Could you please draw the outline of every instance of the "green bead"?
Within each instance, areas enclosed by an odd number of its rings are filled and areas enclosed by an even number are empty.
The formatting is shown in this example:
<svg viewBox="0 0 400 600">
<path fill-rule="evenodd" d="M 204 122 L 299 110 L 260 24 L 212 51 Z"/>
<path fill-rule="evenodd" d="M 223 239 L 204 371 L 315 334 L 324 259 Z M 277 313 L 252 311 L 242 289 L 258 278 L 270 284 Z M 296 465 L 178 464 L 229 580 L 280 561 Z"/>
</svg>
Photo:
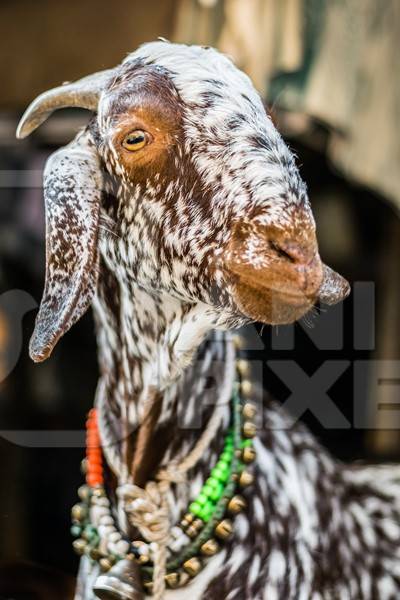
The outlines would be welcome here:
<svg viewBox="0 0 400 600">
<path fill-rule="evenodd" d="M 227 478 L 228 480 L 230 474 L 230 470 L 228 465 L 219 465 L 212 470 L 212 475 L 218 479 L 218 481 L 223 482 L 227 481 Z"/>
<path fill-rule="evenodd" d="M 220 468 L 216 467 L 214 467 L 211 472 L 212 476 L 219 482 L 222 476 L 222 472 Z"/>
<path fill-rule="evenodd" d="M 223 468 L 223 482 L 225 482 L 229 479 L 231 472 L 231 470 L 230 465 L 225 465 L 227 466 Z"/>
<path fill-rule="evenodd" d="M 213 476 L 211 476 L 206 480 L 206 484 L 215 490 L 219 485 L 219 483 L 218 479 Z"/>
<path fill-rule="evenodd" d="M 201 517 L 204 522 L 208 522 L 212 516 L 215 508 L 213 504 L 209 503 L 202 508 L 200 519 Z"/>
<path fill-rule="evenodd" d="M 84 530 L 83 535 L 83 536 L 86 540 L 90 542 L 95 539 L 97 535 L 97 531 L 95 527 L 91 525 L 87 525 Z"/>
<path fill-rule="evenodd" d="M 72 536 L 74 537 L 78 537 L 81 535 L 82 529 L 82 528 L 77 525 L 73 525 L 70 530 Z"/>
<path fill-rule="evenodd" d="M 189 506 L 189 508 L 190 512 L 197 516 L 200 516 L 200 513 L 202 509 L 202 507 L 198 502 L 194 501 Z"/>
<path fill-rule="evenodd" d="M 210 496 L 210 500 L 214 501 L 212 502 L 217 502 L 222 496 L 224 490 L 224 486 L 220 483 L 218 483 L 218 487 L 215 488 Z"/>
<path fill-rule="evenodd" d="M 214 487 L 206 483 L 203 487 L 201 493 L 207 496 L 207 497 L 211 497 L 210 496 L 213 491 Z"/>
<path fill-rule="evenodd" d="M 196 503 L 197 503 L 202 506 L 203 506 L 207 503 L 208 499 L 207 495 L 205 494 L 204 493 L 203 489 L 196 499 Z"/>
<path fill-rule="evenodd" d="M 228 463 L 230 463 L 232 459 L 233 452 L 233 448 L 232 451 L 224 451 L 221 456 L 220 459 L 225 461 Z"/>
</svg>

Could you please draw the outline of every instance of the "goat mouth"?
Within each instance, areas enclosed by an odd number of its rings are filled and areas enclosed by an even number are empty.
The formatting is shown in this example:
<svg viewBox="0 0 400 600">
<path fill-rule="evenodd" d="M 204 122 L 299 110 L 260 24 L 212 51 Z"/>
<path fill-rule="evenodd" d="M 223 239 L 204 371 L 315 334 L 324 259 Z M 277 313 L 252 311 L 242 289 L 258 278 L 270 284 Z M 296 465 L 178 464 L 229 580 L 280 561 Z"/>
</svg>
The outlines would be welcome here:
<svg viewBox="0 0 400 600">
<path fill-rule="evenodd" d="M 266 287 L 256 287 L 248 283 L 238 282 L 233 284 L 233 297 L 238 309 L 247 317 L 254 320 L 273 325 L 292 323 L 306 314 L 311 308 L 315 302 L 316 297 L 308 297 L 303 294 L 289 293 L 288 292 Z"/>
<path fill-rule="evenodd" d="M 319 258 L 303 265 L 273 265 L 269 267 L 257 268 L 253 265 L 232 260 L 225 263 L 224 267 L 230 281 L 238 286 L 246 286 L 264 295 L 274 296 L 280 301 L 295 306 L 312 305 L 316 300 L 323 281 L 323 267 Z"/>
</svg>

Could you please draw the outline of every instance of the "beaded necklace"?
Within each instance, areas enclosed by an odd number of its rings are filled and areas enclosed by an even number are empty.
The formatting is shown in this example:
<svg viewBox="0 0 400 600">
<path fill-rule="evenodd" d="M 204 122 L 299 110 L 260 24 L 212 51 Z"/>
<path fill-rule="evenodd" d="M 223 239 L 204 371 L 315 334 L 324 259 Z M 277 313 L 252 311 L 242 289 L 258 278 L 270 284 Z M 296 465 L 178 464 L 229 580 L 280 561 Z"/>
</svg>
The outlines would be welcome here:
<svg viewBox="0 0 400 600">
<path fill-rule="evenodd" d="M 248 399 L 251 393 L 251 383 L 245 378 L 249 370 L 248 363 L 241 359 L 236 362 L 238 380 L 233 387 L 231 417 L 231 425 L 225 437 L 222 452 L 197 496 L 191 501 L 185 514 L 179 524 L 171 528 L 172 541 L 168 546 L 169 555 L 166 566 L 165 582 L 168 588 L 180 588 L 200 572 L 207 559 L 218 552 L 221 543 L 233 535 L 233 523 L 231 518 L 246 508 L 246 502 L 239 491 L 252 483 L 253 475 L 245 468 L 254 461 L 256 455 L 253 445 L 256 428 L 254 421 L 257 407 Z M 81 486 L 78 491 L 81 502 L 72 507 L 72 523 L 71 532 L 74 537 L 73 547 L 79 555 L 85 555 L 93 562 L 98 562 L 103 573 L 108 573 L 118 580 L 118 590 L 107 588 L 107 582 L 94 591 L 99 598 L 136 598 L 140 597 L 130 584 L 129 578 L 122 567 L 126 564 L 130 567 L 135 563 L 140 571 L 140 578 L 146 593 L 151 593 L 154 568 L 151 557 L 151 545 L 142 539 L 131 541 L 126 539 L 116 526 L 104 485 L 103 460 L 96 408 L 89 412 L 86 424 L 86 457 L 82 462 L 82 469 L 86 476 L 86 485 Z M 174 546 L 174 541 L 182 542 L 182 537 L 188 541 L 178 551 Z"/>
</svg>

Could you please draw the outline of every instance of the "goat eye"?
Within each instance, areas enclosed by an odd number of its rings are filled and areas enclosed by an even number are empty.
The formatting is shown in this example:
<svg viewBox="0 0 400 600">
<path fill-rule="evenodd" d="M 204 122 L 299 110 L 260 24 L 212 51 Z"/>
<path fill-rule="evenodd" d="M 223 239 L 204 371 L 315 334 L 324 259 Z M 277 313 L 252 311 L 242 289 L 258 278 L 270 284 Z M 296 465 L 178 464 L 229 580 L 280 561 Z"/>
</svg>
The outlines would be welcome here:
<svg viewBox="0 0 400 600">
<path fill-rule="evenodd" d="M 131 151 L 136 151 L 142 149 L 146 145 L 148 141 L 148 137 L 145 131 L 139 130 L 135 130 L 126 135 L 123 140 L 122 145 L 126 150 Z"/>
</svg>

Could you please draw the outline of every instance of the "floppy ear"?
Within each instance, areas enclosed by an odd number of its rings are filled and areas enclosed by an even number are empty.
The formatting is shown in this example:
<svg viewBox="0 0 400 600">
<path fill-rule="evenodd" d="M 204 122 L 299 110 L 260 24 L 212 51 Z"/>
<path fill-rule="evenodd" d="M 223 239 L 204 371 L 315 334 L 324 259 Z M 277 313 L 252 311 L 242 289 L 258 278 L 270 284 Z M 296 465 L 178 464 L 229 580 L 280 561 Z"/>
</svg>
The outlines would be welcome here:
<svg viewBox="0 0 400 600">
<path fill-rule="evenodd" d="M 317 298 L 322 302 L 329 305 L 334 305 L 347 297 L 350 292 L 350 286 L 346 279 L 345 279 L 325 264 L 323 266 L 323 281 Z"/>
<path fill-rule="evenodd" d="M 89 134 L 84 133 L 77 136 L 71 144 L 55 153 L 48 159 L 44 174 L 44 193 L 46 216 L 46 278 L 43 296 L 30 346 L 30 356 L 35 361 L 42 361 L 50 355 L 59 338 L 80 318 L 90 305 L 97 284 L 97 242 L 100 201 L 102 190 L 102 178 L 98 155 Z M 88 76 L 75 82 L 60 86 L 42 94 L 32 102 L 23 115 L 17 129 L 17 138 L 25 138 L 50 116 L 54 110 L 67 107 L 79 107 L 97 111 L 100 94 L 112 77 L 114 70 L 106 70 Z"/>
<path fill-rule="evenodd" d="M 58 340 L 87 310 L 92 300 L 96 288 L 98 268 L 98 256 L 97 247 L 99 212 L 102 189 L 102 178 L 98 155 L 90 136 L 85 132 L 77 137 L 72 143 L 51 155 L 46 164 L 44 175 L 44 193 L 46 217 L 46 275 L 44 292 L 30 345 L 30 356 L 36 363 L 45 360 L 51 353 Z"/>
</svg>

